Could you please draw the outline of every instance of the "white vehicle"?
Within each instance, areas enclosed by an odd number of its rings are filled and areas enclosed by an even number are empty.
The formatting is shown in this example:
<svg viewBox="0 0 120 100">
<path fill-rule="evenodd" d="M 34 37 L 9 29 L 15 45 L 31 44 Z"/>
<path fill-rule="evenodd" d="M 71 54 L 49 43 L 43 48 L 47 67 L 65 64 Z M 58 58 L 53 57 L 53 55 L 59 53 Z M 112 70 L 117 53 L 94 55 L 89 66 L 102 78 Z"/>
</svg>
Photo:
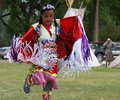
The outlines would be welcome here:
<svg viewBox="0 0 120 100">
<path fill-rule="evenodd" d="M 114 58 L 118 57 L 120 54 L 120 46 L 115 46 L 112 50 L 112 51 Z"/>
<path fill-rule="evenodd" d="M 10 48 L 11 47 L 1 47 L 0 50 L 0 57 L 2 57 L 2 59 L 6 59 L 4 57 L 8 52 Z"/>
</svg>

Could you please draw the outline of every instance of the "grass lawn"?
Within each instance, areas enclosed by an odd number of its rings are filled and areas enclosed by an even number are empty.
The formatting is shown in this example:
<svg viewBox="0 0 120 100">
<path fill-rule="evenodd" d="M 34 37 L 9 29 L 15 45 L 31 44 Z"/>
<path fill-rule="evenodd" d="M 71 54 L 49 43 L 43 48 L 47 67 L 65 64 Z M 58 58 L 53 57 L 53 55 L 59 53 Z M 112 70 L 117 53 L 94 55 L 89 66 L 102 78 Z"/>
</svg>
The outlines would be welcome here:
<svg viewBox="0 0 120 100">
<path fill-rule="evenodd" d="M 53 90 L 53 94 L 51 100 L 120 100 L 120 69 L 108 69 L 104 67 L 100 67 L 96 68 L 92 68 L 92 69 L 89 73 L 87 72 L 81 72 L 79 75 L 79 76 L 67 78 L 66 76 L 64 79 L 62 74 L 59 74 L 57 78 L 59 86 L 59 90 Z M 42 100 L 41 93 L 42 95 L 42 86 L 39 86 L 41 85 L 31 87 L 31 91 L 29 94 L 25 94 L 23 90 L 23 88 L 24 80 L 27 74 L 30 65 L 24 64 L 18 64 L 16 63 L 10 64 L 6 61 L 0 61 L 0 100 Z"/>
</svg>

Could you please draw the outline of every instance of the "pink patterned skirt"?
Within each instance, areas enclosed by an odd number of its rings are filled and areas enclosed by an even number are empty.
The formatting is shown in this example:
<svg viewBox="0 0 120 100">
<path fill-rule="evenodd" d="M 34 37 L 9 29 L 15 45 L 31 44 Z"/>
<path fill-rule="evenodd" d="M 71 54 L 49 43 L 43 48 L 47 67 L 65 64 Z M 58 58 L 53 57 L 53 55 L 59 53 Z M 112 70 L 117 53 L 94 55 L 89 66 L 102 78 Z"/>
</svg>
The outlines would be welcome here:
<svg viewBox="0 0 120 100">
<path fill-rule="evenodd" d="M 52 88 L 57 89 L 58 89 L 58 84 L 55 76 L 50 75 L 44 72 L 37 71 L 35 72 L 31 75 L 28 76 L 28 81 L 30 85 L 38 85 L 42 84 L 44 89 L 45 87 L 47 83 L 47 82 L 51 81 L 52 83 Z M 31 81 L 32 81 L 32 82 L 31 83 Z"/>
</svg>

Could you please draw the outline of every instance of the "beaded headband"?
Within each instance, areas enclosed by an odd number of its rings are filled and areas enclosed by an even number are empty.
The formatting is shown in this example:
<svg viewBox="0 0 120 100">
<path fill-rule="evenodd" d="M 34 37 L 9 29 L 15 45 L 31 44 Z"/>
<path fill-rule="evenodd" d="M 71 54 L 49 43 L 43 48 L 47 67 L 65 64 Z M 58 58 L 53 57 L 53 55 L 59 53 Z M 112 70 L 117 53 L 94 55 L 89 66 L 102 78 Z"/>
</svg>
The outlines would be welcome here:
<svg viewBox="0 0 120 100">
<path fill-rule="evenodd" d="M 42 10 L 53 9 L 55 9 L 54 6 L 53 6 L 49 4 L 47 5 L 42 7 Z"/>
</svg>

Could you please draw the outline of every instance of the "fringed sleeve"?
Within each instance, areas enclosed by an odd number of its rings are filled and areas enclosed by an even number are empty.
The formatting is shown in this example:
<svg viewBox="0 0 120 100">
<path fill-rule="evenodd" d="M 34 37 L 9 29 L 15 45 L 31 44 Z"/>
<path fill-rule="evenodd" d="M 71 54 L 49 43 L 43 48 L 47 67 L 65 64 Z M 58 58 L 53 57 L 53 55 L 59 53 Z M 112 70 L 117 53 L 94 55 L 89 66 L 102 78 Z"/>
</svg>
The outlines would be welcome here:
<svg viewBox="0 0 120 100">
<path fill-rule="evenodd" d="M 15 37 L 14 35 L 13 40 L 13 42 L 11 46 L 10 50 L 7 55 L 7 57 L 12 64 L 12 62 L 16 62 L 23 63 L 21 62 L 32 64 L 38 65 L 42 66 L 43 69 L 48 69 L 55 65 L 56 65 L 57 61 L 57 56 L 51 57 L 48 56 L 50 53 L 51 52 L 46 49 L 40 49 L 40 47 L 39 42 L 36 42 L 36 32 L 35 28 L 37 28 L 32 26 L 30 30 L 21 38 L 19 37 Z M 47 63 L 44 62 L 46 61 Z"/>
<path fill-rule="evenodd" d="M 31 48 L 27 48 L 28 44 L 29 44 L 32 49 L 34 46 L 35 41 L 35 37 L 36 33 L 33 27 L 31 27 L 29 31 L 21 38 L 19 35 L 19 37 L 15 37 L 14 35 L 13 39 L 12 44 L 9 51 L 6 56 L 8 58 L 10 63 L 15 62 L 21 62 L 20 55 L 20 53 L 25 60 L 28 55 L 31 56 L 31 52 L 26 52 L 28 54 L 24 54 L 26 53 L 24 52 L 25 51 L 29 51 L 27 50 Z M 25 50 L 23 51 L 23 50 L 23 49 Z"/>
</svg>

